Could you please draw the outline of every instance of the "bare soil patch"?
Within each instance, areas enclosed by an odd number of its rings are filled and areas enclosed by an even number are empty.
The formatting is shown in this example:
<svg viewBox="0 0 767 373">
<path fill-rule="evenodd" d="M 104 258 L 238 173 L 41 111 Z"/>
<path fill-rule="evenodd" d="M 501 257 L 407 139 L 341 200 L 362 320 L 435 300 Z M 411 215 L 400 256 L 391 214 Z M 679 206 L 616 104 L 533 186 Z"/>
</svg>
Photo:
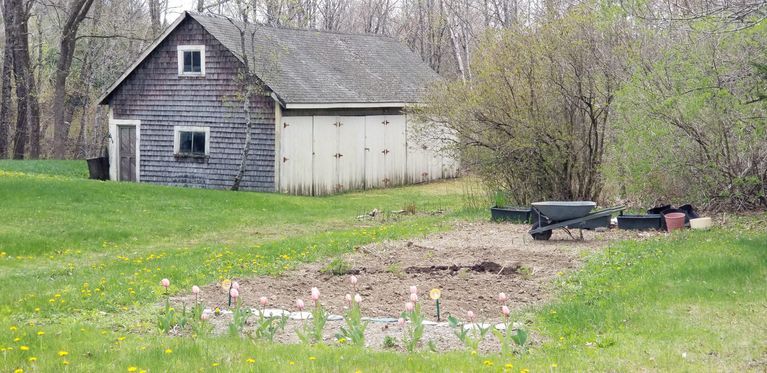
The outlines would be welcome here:
<svg viewBox="0 0 767 373">
<path fill-rule="evenodd" d="M 418 285 L 421 304 L 428 319 L 436 321 L 433 301 L 428 298 L 428 291 L 434 287 L 442 290 L 442 320 L 451 314 L 463 320 L 470 309 L 482 320 L 497 322 L 501 319 L 497 293 L 504 292 L 509 296 L 508 307 L 516 310 L 550 300 L 553 280 L 564 272 L 571 271 L 581 266 L 583 254 L 603 247 L 612 241 L 647 237 L 654 234 L 613 229 L 606 232 L 584 231 L 584 240 L 574 240 L 562 230 L 556 230 L 549 241 L 534 241 L 527 233 L 529 225 L 478 222 L 459 224 L 451 231 L 411 240 L 382 242 L 361 247 L 342 257 L 351 266 L 346 275 L 334 275 L 323 271 L 332 259 L 302 265 L 277 277 L 263 276 L 239 279 L 241 299 L 247 307 L 259 308 L 258 299 L 262 296 L 269 297 L 269 307 L 295 311 L 295 300 L 301 298 L 309 305 L 310 287 L 318 287 L 322 293 L 321 302 L 332 314 L 343 315 L 345 303 L 344 296 L 355 292 L 349 281 L 349 273 L 358 276 L 357 292 L 363 297 L 362 308 L 364 316 L 398 318 L 409 296 L 409 286 Z M 402 337 L 402 332 L 396 324 L 371 323 L 366 334 L 370 346 L 382 346 L 384 336 Z M 447 326 L 428 327 L 424 340 L 433 339 L 440 349 L 461 348 L 458 341 Z M 218 283 L 203 287 L 202 300 L 208 308 L 226 308 L 226 292 Z M 297 341 L 292 331 L 301 321 L 291 320 L 286 330 L 278 339 L 285 342 Z M 331 340 L 342 321 L 328 323 L 327 338 Z M 191 293 L 177 298 L 173 302 L 190 304 L 194 299 Z M 214 321 L 223 329 L 229 321 L 225 314 Z"/>
</svg>

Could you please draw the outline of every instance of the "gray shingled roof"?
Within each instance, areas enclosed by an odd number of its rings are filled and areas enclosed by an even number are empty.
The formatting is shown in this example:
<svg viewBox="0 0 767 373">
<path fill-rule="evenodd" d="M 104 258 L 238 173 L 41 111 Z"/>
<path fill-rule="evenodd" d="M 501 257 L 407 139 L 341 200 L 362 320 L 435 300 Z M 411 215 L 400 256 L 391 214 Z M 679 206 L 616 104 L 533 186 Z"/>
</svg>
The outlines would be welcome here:
<svg viewBox="0 0 767 373">
<path fill-rule="evenodd" d="M 250 24 L 246 27 L 246 50 L 258 76 L 287 104 L 364 103 L 421 103 L 424 90 L 430 83 L 440 79 L 438 75 L 407 47 L 392 38 L 374 35 L 348 34 L 284 28 Z M 242 23 L 233 24 L 227 18 L 189 13 L 192 17 L 234 54 L 241 58 L 242 52 L 239 28 L 243 27 Z"/>
</svg>

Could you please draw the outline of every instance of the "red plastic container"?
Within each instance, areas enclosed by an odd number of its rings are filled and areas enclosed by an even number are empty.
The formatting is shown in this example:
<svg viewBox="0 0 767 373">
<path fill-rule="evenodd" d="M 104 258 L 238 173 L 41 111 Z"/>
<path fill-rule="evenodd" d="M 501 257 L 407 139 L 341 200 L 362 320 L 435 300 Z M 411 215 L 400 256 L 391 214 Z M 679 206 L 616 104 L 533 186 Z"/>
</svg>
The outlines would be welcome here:
<svg viewBox="0 0 767 373">
<path fill-rule="evenodd" d="M 667 230 L 671 232 L 675 230 L 684 228 L 686 215 L 685 213 L 673 212 L 675 213 L 671 213 L 665 214 L 665 218 Z"/>
</svg>

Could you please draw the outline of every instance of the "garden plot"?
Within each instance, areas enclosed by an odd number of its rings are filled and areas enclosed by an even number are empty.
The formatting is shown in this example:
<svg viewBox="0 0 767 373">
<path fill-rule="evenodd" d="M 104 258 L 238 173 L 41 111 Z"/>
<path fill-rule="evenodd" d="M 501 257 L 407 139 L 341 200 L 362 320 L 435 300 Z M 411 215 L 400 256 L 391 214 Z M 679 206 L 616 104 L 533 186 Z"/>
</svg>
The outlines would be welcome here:
<svg viewBox="0 0 767 373">
<path fill-rule="evenodd" d="M 553 280 L 563 273 L 578 268 L 584 253 L 603 247 L 613 240 L 645 237 L 649 234 L 614 230 L 600 233 L 584 231 L 584 241 L 575 241 L 563 231 L 555 231 L 550 241 L 534 241 L 527 233 L 529 225 L 483 223 L 461 223 L 452 231 L 412 240 L 382 242 L 361 247 L 341 258 L 306 264 L 275 277 L 264 276 L 238 279 L 240 299 L 244 306 L 259 309 L 259 297 L 266 296 L 269 300 L 268 308 L 296 313 L 295 299 L 302 299 L 310 309 L 309 290 L 315 286 L 322 292 L 320 302 L 333 315 L 344 315 L 347 304 L 344 295 L 356 293 L 348 278 L 354 274 L 358 279 L 356 290 L 363 298 L 361 305 L 363 315 L 372 319 L 366 333 L 367 346 L 382 348 L 386 335 L 401 340 L 403 330 L 396 322 L 410 296 L 409 286 L 416 285 L 419 290 L 419 302 L 430 325 L 426 327 L 423 341 L 433 340 L 440 350 L 461 348 L 460 343 L 444 322 L 449 314 L 465 321 L 467 311 L 473 311 L 481 321 L 494 325 L 503 321 L 497 296 L 502 291 L 510 297 L 507 304 L 513 311 L 544 302 L 550 298 Z M 219 283 L 203 287 L 200 298 L 206 308 L 212 310 L 218 307 L 223 310 L 222 315 L 210 317 L 218 333 L 223 333 L 231 319 L 226 302 L 228 292 Z M 277 335 L 276 340 L 290 343 L 299 342 L 293 330 L 303 321 L 291 318 L 284 332 Z M 428 298 L 429 289 L 441 289 L 441 309 L 442 323 L 437 323 L 434 301 Z M 334 335 L 343 322 L 330 320 L 325 328 L 326 339 L 335 343 Z M 173 299 L 174 303 L 192 304 L 194 297 L 190 294 Z M 483 349 L 493 349 L 494 339 L 489 336 Z"/>
</svg>

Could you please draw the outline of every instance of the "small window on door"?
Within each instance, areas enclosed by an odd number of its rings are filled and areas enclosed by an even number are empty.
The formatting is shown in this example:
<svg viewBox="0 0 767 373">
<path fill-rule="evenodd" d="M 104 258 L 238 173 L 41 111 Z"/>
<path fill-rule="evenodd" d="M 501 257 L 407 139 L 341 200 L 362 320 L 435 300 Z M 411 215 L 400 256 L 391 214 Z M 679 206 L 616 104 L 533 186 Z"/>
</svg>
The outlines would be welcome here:
<svg viewBox="0 0 767 373">
<path fill-rule="evenodd" d="M 192 76 L 199 77 L 205 75 L 205 45 L 178 45 L 178 76 Z"/>
<path fill-rule="evenodd" d="M 175 135 L 174 148 L 176 156 L 187 157 L 203 157 L 209 155 L 209 133 L 210 135 L 209 127 L 201 127 L 175 126 Z"/>
</svg>

